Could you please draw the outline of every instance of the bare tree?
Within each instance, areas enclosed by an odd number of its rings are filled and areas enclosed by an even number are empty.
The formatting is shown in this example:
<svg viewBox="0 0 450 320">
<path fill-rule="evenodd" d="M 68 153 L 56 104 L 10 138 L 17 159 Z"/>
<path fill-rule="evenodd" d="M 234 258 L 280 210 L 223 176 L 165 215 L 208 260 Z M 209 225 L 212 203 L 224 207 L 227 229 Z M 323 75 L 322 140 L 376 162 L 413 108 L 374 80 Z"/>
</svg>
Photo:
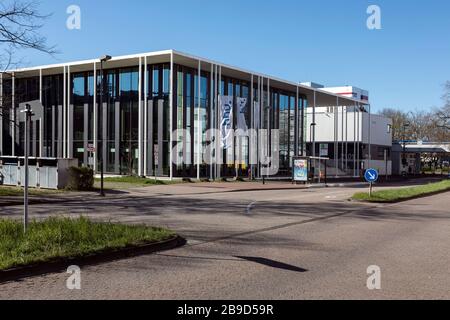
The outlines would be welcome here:
<svg viewBox="0 0 450 320">
<path fill-rule="evenodd" d="M 404 132 L 406 128 L 405 125 L 410 122 L 410 119 L 408 118 L 408 114 L 405 113 L 399 110 L 394 109 L 390 108 L 386 108 L 382 110 L 381 109 L 380 114 L 386 117 L 391 119 L 393 123 L 392 126 L 392 130 L 393 140 L 396 141 L 400 141 L 404 139 L 405 137 L 405 132 Z M 406 132 L 406 136 L 408 139 L 408 132 Z"/>
<path fill-rule="evenodd" d="M 7 0 L 0 2 L 0 51 L 0 68 L 5 71 L 13 65 L 17 65 L 20 61 L 15 56 L 16 52 L 21 49 L 32 49 L 52 55 L 56 53 L 55 46 L 48 46 L 46 37 L 40 34 L 39 32 L 48 16 L 40 14 L 38 8 L 38 2 L 33 0 Z"/>
<path fill-rule="evenodd" d="M 446 81 L 448 82 L 445 85 L 445 92 L 443 96 L 444 106 L 440 109 L 436 111 L 436 115 L 438 120 L 438 126 L 444 130 L 449 131 L 450 131 L 450 81 Z"/>
</svg>

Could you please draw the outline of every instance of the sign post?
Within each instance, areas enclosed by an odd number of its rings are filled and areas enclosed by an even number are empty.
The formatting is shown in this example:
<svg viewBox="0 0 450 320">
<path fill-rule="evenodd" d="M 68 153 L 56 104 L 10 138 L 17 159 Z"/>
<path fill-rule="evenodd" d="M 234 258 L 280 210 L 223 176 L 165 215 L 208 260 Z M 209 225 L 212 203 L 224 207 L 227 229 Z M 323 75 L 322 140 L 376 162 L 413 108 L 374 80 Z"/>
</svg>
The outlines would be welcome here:
<svg viewBox="0 0 450 320">
<path fill-rule="evenodd" d="M 88 159 L 88 164 L 89 166 L 93 166 L 93 160 L 94 156 L 93 156 L 96 151 L 95 145 L 90 143 L 90 144 L 87 145 Z"/>
<path fill-rule="evenodd" d="M 373 183 L 377 181 L 379 177 L 379 174 L 377 170 L 375 169 L 367 169 L 364 176 L 366 181 L 369 183 L 369 197 L 372 197 Z"/>
<path fill-rule="evenodd" d="M 158 144 L 154 144 L 154 176 L 155 182 L 157 179 L 157 166 L 159 162 L 159 146 Z"/>
</svg>

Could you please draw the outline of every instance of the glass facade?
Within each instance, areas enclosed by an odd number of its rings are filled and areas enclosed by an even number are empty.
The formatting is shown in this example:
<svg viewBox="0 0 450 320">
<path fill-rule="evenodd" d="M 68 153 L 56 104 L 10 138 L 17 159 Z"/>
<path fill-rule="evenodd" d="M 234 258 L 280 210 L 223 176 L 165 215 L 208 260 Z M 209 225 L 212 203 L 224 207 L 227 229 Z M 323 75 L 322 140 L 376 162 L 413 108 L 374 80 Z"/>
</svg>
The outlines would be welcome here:
<svg viewBox="0 0 450 320">
<path fill-rule="evenodd" d="M 169 176 L 172 167 L 173 177 L 197 177 L 197 167 L 200 166 L 200 177 L 209 178 L 212 171 L 204 156 L 211 143 L 208 131 L 216 127 L 218 120 L 218 95 L 233 97 L 233 126 L 237 130 L 238 112 L 244 117 L 247 128 L 279 129 L 280 175 L 289 175 L 293 156 L 304 155 L 305 145 L 305 119 L 306 97 L 300 96 L 297 101 L 295 92 L 290 92 L 271 87 L 268 94 L 266 84 L 261 88 L 256 76 L 253 82 L 226 76 L 221 76 L 219 89 L 214 88 L 214 81 L 217 77 L 217 72 L 212 79 L 210 72 L 202 69 L 199 76 L 198 69 L 174 64 L 173 77 L 173 108 L 170 114 L 170 63 L 162 63 L 140 68 L 138 66 L 103 70 L 103 77 L 98 69 L 94 80 L 94 71 L 71 72 L 69 80 L 62 74 L 42 76 L 42 102 L 44 107 L 43 132 L 43 157 L 63 157 L 68 155 L 78 159 L 81 166 L 94 166 L 94 155 L 87 146 L 93 145 L 97 136 L 97 170 L 103 162 L 105 173 L 136 176 L 139 172 L 139 118 L 141 105 L 142 147 L 146 156 L 142 174 L 149 176 Z M 227 162 L 218 168 L 217 174 L 223 177 L 248 176 L 250 165 L 249 147 L 250 143 L 248 136 L 235 136 L 232 148 L 223 151 L 222 157 Z M 39 99 L 39 77 L 16 79 L 16 108 L 20 102 Z M 3 114 L 3 154 L 8 154 L 12 150 L 8 118 L 10 109 L 6 108 Z M 3 84 L 3 97 L 11 96 L 11 79 L 4 79 Z M 237 111 L 237 100 L 246 99 L 246 106 Z M 100 105 L 100 86 L 104 83 L 103 105 Z M 255 102 L 260 108 L 260 119 L 255 119 Z M 16 145 L 16 155 L 21 155 L 23 142 Z M 69 92 L 64 92 L 64 79 L 69 82 Z M 170 151 L 174 147 L 174 164 L 170 160 Z M 171 128 L 177 130 L 170 144 Z M 143 101 L 139 101 L 139 92 L 142 92 Z M 22 137 L 23 127 L 17 133 Z M 33 148 L 37 148 L 35 139 Z M 32 134 L 37 137 L 38 131 Z M 142 73 L 140 81 L 139 69 Z M 37 130 L 38 124 L 32 129 Z"/>
</svg>

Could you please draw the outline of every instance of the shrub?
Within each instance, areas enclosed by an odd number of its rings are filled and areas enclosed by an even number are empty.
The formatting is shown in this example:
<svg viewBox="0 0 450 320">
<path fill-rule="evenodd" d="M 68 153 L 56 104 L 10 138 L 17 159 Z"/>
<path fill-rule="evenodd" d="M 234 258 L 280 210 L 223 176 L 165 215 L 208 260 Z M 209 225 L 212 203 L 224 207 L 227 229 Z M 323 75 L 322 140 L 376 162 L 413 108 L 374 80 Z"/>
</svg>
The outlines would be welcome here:
<svg viewBox="0 0 450 320">
<path fill-rule="evenodd" d="M 94 185 L 94 174 L 92 169 L 85 167 L 69 167 L 69 180 L 66 189 L 70 190 L 83 191 L 89 191 L 93 189 Z"/>
</svg>

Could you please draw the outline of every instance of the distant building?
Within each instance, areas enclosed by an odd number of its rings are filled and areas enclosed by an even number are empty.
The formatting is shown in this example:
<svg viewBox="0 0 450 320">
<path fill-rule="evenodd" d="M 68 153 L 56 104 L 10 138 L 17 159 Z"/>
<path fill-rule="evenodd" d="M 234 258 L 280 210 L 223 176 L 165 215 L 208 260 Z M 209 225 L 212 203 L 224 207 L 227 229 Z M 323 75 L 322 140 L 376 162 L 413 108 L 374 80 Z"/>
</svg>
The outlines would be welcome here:
<svg viewBox="0 0 450 320">
<path fill-rule="evenodd" d="M 393 163 L 393 175 L 410 175 L 421 174 L 425 168 L 424 169 L 424 164 L 431 164 L 448 166 L 450 159 L 450 142 L 445 143 L 429 142 L 395 142 L 393 145 L 392 159 Z"/>
</svg>

